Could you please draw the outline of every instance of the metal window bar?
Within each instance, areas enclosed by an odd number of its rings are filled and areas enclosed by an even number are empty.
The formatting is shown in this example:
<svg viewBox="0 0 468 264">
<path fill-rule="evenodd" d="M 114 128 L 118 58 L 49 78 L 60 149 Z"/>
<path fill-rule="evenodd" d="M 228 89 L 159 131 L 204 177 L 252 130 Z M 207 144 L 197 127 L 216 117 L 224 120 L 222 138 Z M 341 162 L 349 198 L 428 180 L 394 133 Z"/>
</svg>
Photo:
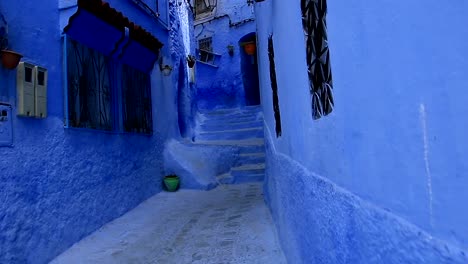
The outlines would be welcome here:
<svg viewBox="0 0 468 264">
<path fill-rule="evenodd" d="M 198 47 L 199 59 L 200 61 L 212 64 L 214 64 L 215 56 L 214 52 L 213 54 L 212 37 L 207 37 L 209 38 L 200 39 L 198 42 L 199 49 Z"/>
<path fill-rule="evenodd" d="M 125 132 L 150 134 L 153 132 L 152 125 L 151 89 L 150 76 L 131 67 L 123 64 L 122 69 L 122 102 L 123 128 Z"/>
<path fill-rule="evenodd" d="M 310 87 L 310 91 L 312 98 L 312 113 L 314 119 L 318 119 L 331 113 L 334 107 L 332 75 L 330 61 L 330 57 L 327 36 L 326 13 L 327 15 L 327 4 L 326 0 L 301 0 L 302 18 L 306 46 L 308 71 Z"/>
<path fill-rule="evenodd" d="M 112 97 L 110 81 L 109 60 L 102 54 L 77 42 L 68 37 L 66 39 L 67 56 L 68 114 L 68 125 L 72 127 L 86 128 L 104 130 L 112 130 L 112 112 L 111 107 Z"/>
<path fill-rule="evenodd" d="M 204 38 L 199 40 L 198 42 L 199 46 L 199 49 L 202 50 L 209 52 L 211 52 L 213 51 L 212 42 L 212 37 L 207 37 L 209 38 Z"/>
</svg>

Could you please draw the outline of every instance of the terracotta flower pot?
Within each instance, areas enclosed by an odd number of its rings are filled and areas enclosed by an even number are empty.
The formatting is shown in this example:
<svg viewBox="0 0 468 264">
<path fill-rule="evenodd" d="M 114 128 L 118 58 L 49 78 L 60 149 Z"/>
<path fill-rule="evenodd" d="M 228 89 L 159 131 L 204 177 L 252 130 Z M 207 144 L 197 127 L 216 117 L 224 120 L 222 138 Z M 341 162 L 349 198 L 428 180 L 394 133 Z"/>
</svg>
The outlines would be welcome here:
<svg viewBox="0 0 468 264">
<path fill-rule="evenodd" d="M 12 51 L 6 50 L 2 50 L 0 54 L 1 54 L 1 60 L 4 67 L 8 69 L 15 69 L 23 56 L 20 54 Z"/>
<path fill-rule="evenodd" d="M 244 49 L 247 54 L 250 55 L 254 55 L 256 51 L 256 47 L 255 43 L 251 42 L 253 43 L 247 43 L 244 45 Z"/>
</svg>

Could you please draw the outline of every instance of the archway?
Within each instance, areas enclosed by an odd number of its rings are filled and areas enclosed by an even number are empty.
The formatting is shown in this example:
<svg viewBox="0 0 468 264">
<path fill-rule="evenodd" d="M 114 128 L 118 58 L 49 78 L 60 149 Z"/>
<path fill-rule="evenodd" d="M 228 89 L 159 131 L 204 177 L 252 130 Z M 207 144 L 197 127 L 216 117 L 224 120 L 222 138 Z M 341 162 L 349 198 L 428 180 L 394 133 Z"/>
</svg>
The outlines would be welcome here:
<svg viewBox="0 0 468 264">
<path fill-rule="evenodd" d="M 260 103 L 259 81 L 258 66 L 256 44 L 256 35 L 254 32 L 248 34 L 241 38 L 239 42 L 241 59 L 241 70 L 244 88 L 245 94 L 245 101 L 246 105 L 259 105 Z"/>
</svg>

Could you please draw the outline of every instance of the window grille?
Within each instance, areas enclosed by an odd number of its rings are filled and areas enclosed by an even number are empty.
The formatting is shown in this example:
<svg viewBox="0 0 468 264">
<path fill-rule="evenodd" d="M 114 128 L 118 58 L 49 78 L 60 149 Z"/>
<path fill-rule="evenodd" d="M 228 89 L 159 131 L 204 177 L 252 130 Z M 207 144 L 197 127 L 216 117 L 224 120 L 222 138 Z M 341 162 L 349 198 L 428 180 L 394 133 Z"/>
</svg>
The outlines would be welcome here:
<svg viewBox="0 0 468 264">
<path fill-rule="evenodd" d="M 273 105 L 276 128 L 275 126 L 277 138 L 278 136 L 279 138 L 282 134 L 281 120 L 279 104 L 278 91 L 278 87 L 276 77 L 276 72 L 274 54 L 273 37 L 274 36 L 270 35 L 268 41 L 268 51 L 270 67 L 270 75 L 271 85 L 273 97 Z"/>
<path fill-rule="evenodd" d="M 213 51 L 212 42 L 212 37 L 207 37 L 209 38 L 200 39 L 199 42 L 199 49 L 202 50 L 211 52 Z"/>
<path fill-rule="evenodd" d="M 67 38 L 68 42 L 67 47 L 67 66 L 68 88 L 68 117 L 69 125 L 73 127 L 86 128 L 105 130 L 112 130 L 112 120 L 111 105 L 112 95 L 110 85 L 110 74 L 108 64 L 108 60 L 104 55 L 73 40 Z"/>
<path fill-rule="evenodd" d="M 124 131 L 129 132 L 143 133 L 148 134 L 152 133 L 152 118 L 151 95 L 151 85 L 149 75 L 141 72 L 126 65 L 123 65 L 122 83 L 123 111 L 123 123 Z"/>
<path fill-rule="evenodd" d="M 330 63 L 330 57 L 327 36 L 326 13 L 327 15 L 327 4 L 326 0 L 301 0 L 302 18 L 305 36 L 310 92 L 312 96 L 312 113 L 314 119 L 318 119 L 331 113 L 334 107 L 333 90 L 332 75 Z"/>
<path fill-rule="evenodd" d="M 67 123 L 69 127 L 85 128 L 101 130 L 109 130 L 150 134 L 152 129 L 151 91 L 150 76 L 131 67 L 112 60 L 100 53 L 75 41 L 66 36 L 67 46 L 67 100 L 68 104 Z"/>
<path fill-rule="evenodd" d="M 215 55 L 213 52 L 212 41 L 212 37 L 208 37 L 208 38 L 201 39 L 198 41 L 199 51 L 199 59 L 200 61 L 212 64 L 214 64 Z"/>
</svg>

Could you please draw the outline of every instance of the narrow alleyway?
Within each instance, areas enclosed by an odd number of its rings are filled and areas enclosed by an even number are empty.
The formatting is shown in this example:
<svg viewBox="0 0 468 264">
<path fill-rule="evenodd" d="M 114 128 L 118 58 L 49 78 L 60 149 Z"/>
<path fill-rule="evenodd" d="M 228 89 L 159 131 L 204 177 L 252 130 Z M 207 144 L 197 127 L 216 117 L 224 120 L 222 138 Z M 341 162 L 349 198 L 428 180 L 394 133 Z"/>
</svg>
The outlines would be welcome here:
<svg viewBox="0 0 468 264">
<path fill-rule="evenodd" d="M 76 244 L 53 261 L 54 264 L 87 263 L 210 263 L 286 263 L 277 239 L 274 226 L 269 212 L 263 201 L 262 185 L 258 183 L 237 185 L 222 185 L 210 192 L 187 190 L 182 190 L 175 193 L 161 193 L 151 198 L 123 216 L 109 223 L 97 231 Z"/>
</svg>

